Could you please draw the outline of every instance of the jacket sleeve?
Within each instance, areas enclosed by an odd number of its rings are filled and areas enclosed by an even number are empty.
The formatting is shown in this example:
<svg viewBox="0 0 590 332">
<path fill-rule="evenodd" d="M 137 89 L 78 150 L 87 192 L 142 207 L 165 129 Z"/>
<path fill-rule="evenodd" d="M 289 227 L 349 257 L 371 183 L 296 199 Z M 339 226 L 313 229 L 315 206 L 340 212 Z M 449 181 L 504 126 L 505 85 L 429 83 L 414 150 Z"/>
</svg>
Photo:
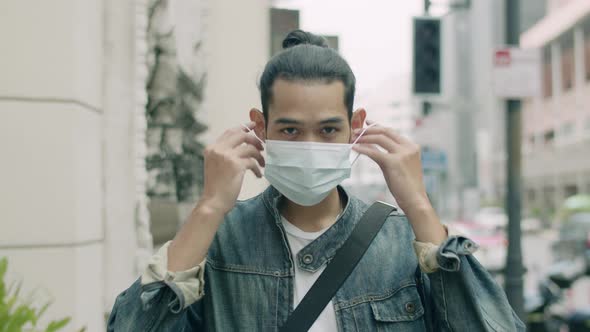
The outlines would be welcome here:
<svg viewBox="0 0 590 332">
<path fill-rule="evenodd" d="M 449 236 L 445 242 L 436 248 L 435 256 L 438 263 L 436 269 L 424 275 L 427 279 L 429 297 L 432 304 L 432 319 L 440 331 L 507 331 L 526 331 L 525 326 L 512 309 L 503 290 L 489 274 L 472 255 L 477 246 L 474 242 L 463 236 Z"/>
<path fill-rule="evenodd" d="M 186 271 L 176 272 L 167 271 L 167 251 L 169 243 L 167 243 L 152 257 L 141 278 L 135 282 L 118 296 L 110 315 L 107 326 L 107 331 L 202 331 L 202 305 L 201 300 L 204 295 L 204 262 Z"/>
</svg>

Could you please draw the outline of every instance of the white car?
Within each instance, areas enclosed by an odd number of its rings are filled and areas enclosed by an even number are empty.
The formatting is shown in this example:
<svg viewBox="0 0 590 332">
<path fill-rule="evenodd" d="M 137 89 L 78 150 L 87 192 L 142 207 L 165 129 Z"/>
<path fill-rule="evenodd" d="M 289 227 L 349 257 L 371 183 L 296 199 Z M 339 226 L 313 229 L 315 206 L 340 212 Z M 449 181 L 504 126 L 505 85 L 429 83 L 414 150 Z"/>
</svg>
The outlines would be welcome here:
<svg viewBox="0 0 590 332">
<path fill-rule="evenodd" d="M 500 207 L 484 207 L 475 215 L 474 220 L 478 224 L 498 229 L 503 229 L 507 227 L 508 222 L 508 218 L 505 213 L 504 209 Z"/>
</svg>

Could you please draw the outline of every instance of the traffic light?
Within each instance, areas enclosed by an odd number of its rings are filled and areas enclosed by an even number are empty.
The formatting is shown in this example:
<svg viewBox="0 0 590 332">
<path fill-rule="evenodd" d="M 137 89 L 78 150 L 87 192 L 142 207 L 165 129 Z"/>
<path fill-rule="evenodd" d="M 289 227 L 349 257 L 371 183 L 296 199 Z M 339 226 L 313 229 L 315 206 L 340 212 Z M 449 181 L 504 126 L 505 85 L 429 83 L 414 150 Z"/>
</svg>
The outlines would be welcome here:
<svg viewBox="0 0 590 332">
<path fill-rule="evenodd" d="M 414 81 L 414 94 L 440 94 L 441 90 L 441 22 L 439 18 L 425 17 L 414 18 L 414 71 L 413 75 Z"/>
</svg>

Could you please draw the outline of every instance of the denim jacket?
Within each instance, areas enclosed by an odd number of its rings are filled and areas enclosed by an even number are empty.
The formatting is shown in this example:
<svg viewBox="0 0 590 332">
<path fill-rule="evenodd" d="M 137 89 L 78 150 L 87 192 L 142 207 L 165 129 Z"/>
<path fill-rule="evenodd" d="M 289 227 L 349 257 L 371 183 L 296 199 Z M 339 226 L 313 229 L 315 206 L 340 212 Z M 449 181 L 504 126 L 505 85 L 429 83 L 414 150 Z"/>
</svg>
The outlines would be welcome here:
<svg viewBox="0 0 590 332">
<path fill-rule="evenodd" d="M 276 189 L 269 187 L 264 193 L 249 200 L 239 202 L 225 217 L 208 252 L 204 274 L 204 296 L 193 304 L 186 306 L 181 292 L 165 280 L 144 285 L 139 280 L 118 296 L 108 323 L 108 331 L 277 331 L 293 309 L 294 264 L 312 272 L 329 262 L 354 228 L 368 206 L 354 197 L 350 197 L 340 218 L 323 234 L 298 253 L 296 263 L 292 260 L 285 232 L 280 221 L 278 202 L 281 196 Z M 414 235 L 410 224 L 403 214 L 394 211 L 390 216 L 357 266 L 333 298 L 333 302 L 339 331 L 396 331 L 400 332 L 423 331 L 525 331 L 525 327 L 512 310 L 503 291 L 471 254 L 474 243 L 465 237 L 451 236 L 440 246 L 436 257 L 440 268 L 429 274 L 420 272 L 413 247 Z"/>
</svg>

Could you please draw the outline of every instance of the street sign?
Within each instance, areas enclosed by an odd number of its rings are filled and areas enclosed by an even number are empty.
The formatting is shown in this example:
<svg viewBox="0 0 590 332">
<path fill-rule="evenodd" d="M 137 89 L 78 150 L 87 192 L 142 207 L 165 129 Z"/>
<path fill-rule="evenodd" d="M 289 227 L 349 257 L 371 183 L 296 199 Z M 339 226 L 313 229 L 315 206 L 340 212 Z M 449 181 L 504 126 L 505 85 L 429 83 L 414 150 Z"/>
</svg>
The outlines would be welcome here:
<svg viewBox="0 0 590 332">
<path fill-rule="evenodd" d="M 506 48 L 497 49 L 494 54 L 494 60 L 493 81 L 495 95 L 502 98 L 509 98 L 516 99 L 539 96 L 541 92 L 541 52 L 537 49 L 522 49 L 514 47 L 504 47 Z"/>
<path fill-rule="evenodd" d="M 431 149 L 427 148 L 422 148 L 421 155 L 422 166 L 424 171 L 446 171 L 447 167 L 447 157 L 445 152 Z"/>
</svg>

